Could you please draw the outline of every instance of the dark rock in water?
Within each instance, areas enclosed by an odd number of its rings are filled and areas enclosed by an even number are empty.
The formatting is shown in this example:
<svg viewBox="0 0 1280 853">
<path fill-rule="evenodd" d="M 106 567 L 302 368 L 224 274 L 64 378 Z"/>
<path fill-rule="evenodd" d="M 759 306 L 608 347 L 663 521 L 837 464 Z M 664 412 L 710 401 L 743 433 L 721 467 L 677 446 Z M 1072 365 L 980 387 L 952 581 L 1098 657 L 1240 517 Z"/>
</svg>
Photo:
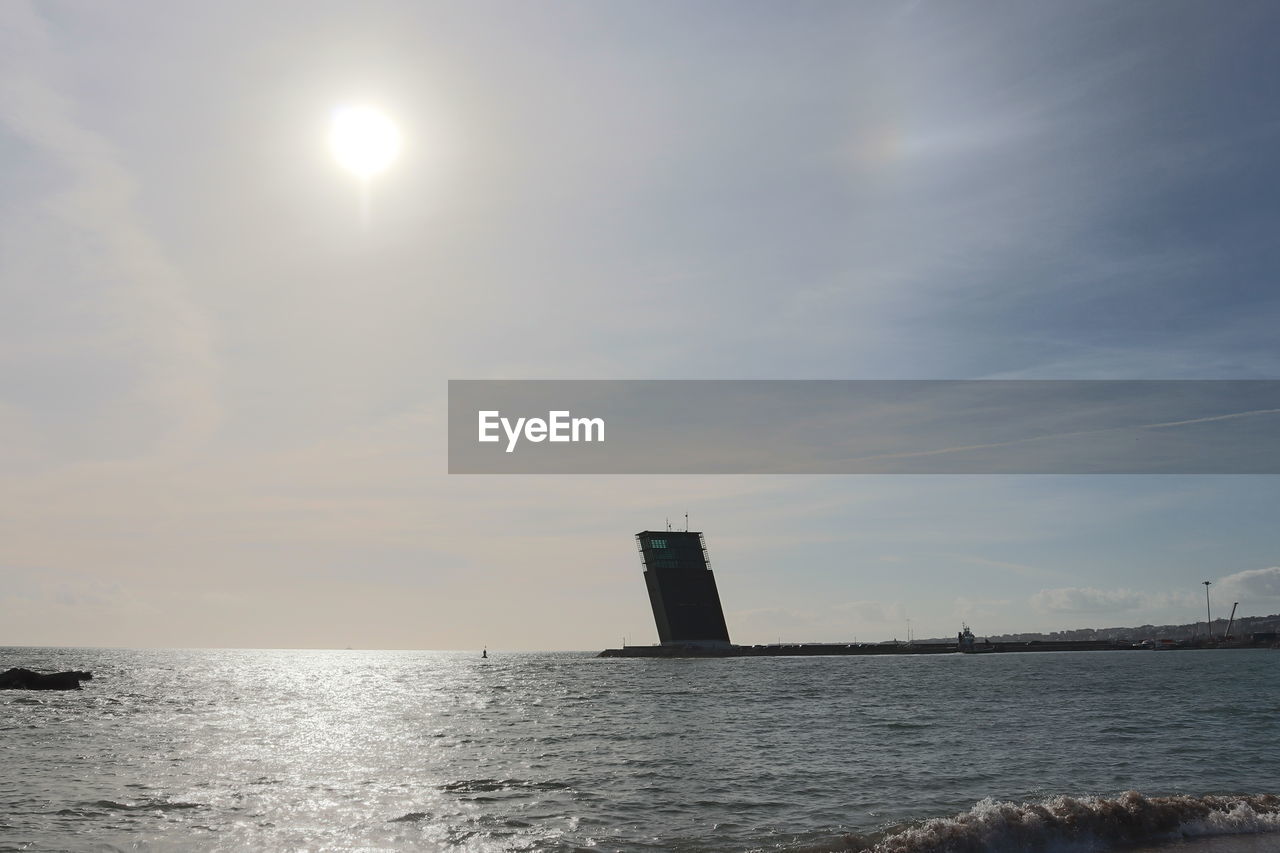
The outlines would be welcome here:
<svg viewBox="0 0 1280 853">
<path fill-rule="evenodd" d="M 39 673 L 21 668 L 12 668 L 0 674 L 0 689 L 59 690 L 81 690 L 80 681 L 93 679 L 92 672 L 74 671 L 55 673 Z"/>
</svg>

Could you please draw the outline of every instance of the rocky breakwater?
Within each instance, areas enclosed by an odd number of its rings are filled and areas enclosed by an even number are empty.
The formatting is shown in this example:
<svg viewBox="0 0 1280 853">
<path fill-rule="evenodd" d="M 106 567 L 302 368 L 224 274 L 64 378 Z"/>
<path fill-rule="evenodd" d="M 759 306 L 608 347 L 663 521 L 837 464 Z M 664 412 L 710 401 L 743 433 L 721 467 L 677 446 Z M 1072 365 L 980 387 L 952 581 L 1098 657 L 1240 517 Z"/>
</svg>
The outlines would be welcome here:
<svg viewBox="0 0 1280 853">
<path fill-rule="evenodd" d="M 80 681 L 85 680 L 92 680 L 92 672 L 73 671 L 54 673 L 39 673 L 21 668 L 12 668 L 0 674 L 0 689 L 57 690 L 81 690 Z"/>
</svg>

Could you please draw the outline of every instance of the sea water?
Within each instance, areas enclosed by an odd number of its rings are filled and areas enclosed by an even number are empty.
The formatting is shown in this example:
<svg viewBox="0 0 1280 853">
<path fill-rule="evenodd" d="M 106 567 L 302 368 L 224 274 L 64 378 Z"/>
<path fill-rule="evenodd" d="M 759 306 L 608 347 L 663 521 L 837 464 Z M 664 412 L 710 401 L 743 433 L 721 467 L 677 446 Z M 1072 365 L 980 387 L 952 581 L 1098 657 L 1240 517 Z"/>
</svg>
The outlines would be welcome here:
<svg viewBox="0 0 1280 853">
<path fill-rule="evenodd" d="M 1280 652 L 1271 650 L 1071 653 L 677 660 L 597 659 L 589 653 L 477 653 L 400 651 L 35 649 L 0 649 L 0 668 L 91 669 L 95 677 L 79 692 L 0 691 L 0 850 L 627 850 L 737 851 L 742 850 L 1102 850 L 1188 838 L 1236 844 L 1240 850 L 1279 849 L 1280 773 Z"/>
</svg>

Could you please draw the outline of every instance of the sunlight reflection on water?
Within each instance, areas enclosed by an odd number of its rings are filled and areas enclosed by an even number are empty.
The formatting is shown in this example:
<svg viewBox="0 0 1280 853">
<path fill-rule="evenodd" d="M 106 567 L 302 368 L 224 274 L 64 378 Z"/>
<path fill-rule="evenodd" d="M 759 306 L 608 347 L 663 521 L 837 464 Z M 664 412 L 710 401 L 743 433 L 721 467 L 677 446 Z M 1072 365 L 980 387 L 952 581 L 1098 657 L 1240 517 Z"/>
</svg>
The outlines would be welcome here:
<svg viewBox="0 0 1280 853">
<path fill-rule="evenodd" d="M 92 668 L 96 677 L 81 693 L 3 693 L 0 842 L 56 849 L 184 844 L 225 849 L 344 849 L 458 845 L 466 849 L 741 849 L 812 843 L 964 811 L 984 797 L 1020 800 L 1061 794 L 1267 792 L 1280 769 L 1280 728 L 1273 725 L 1280 685 L 1274 652 L 1115 653 L 673 661 L 599 660 L 585 654 L 497 654 L 486 661 L 471 653 L 326 651 L 6 649 L 3 664 L 45 669 Z"/>
</svg>

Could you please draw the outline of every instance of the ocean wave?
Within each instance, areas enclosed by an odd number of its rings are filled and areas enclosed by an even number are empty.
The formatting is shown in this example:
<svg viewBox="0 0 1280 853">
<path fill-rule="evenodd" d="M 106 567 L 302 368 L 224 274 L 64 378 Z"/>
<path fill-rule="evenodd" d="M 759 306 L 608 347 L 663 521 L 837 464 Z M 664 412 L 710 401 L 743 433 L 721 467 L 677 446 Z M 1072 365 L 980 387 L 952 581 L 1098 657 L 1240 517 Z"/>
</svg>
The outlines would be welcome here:
<svg viewBox="0 0 1280 853">
<path fill-rule="evenodd" d="M 512 790 L 522 791 L 547 791 L 568 789 L 570 784 L 556 781 L 531 781 L 512 779 L 499 780 L 495 779 L 476 779 L 447 783 L 440 786 L 440 790 L 453 793 L 466 792 L 488 792 Z"/>
<path fill-rule="evenodd" d="M 203 808 L 203 804 L 177 801 L 155 800 L 148 799 L 134 803 L 124 803 L 111 800 L 102 800 L 81 804 L 86 807 L 119 811 L 171 811 Z"/>
<path fill-rule="evenodd" d="M 1037 803 L 999 802 L 988 798 L 977 803 L 970 811 L 948 818 L 937 818 L 881 837 L 848 835 L 830 842 L 801 848 L 816 853 L 1001 853 L 1014 850 L 1029 853 L 1081 853 L 1113 849 L 1117 847 L 1202 836 L 1280 832 L 1280 798 L 1274 795 L 1146 797 L 1134 790 L 1113 798 L 1056 796 Z"/>
</svg>

